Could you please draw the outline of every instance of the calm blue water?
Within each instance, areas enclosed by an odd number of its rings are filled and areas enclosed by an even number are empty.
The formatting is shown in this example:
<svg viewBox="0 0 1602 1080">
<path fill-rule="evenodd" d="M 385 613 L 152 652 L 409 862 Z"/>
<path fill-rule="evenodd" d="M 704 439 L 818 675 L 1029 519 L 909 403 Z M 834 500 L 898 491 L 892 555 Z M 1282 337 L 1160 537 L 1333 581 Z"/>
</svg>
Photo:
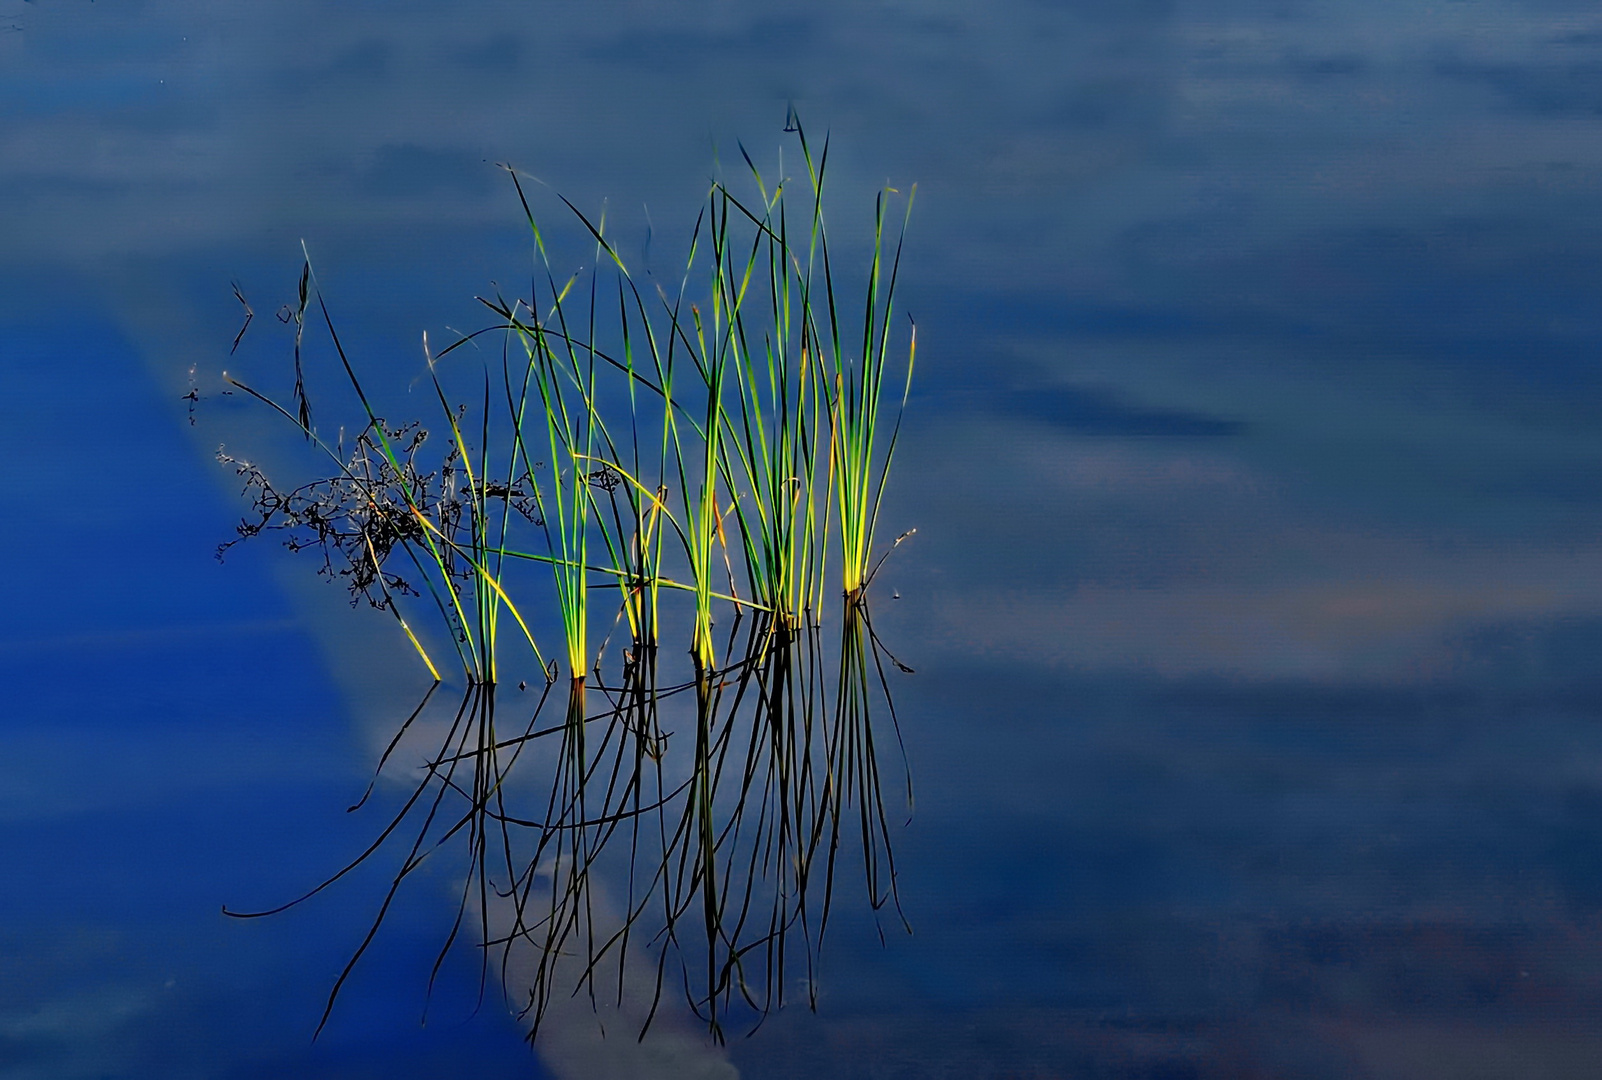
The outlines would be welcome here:
<svg viewBox="0 0 1602 1080">
<path fill-rule="evenodd" d="M 1602 1049 L 1602 308 L 1602 14 L 1564 2 L 1007 4 L 368 3 L 0 0 L 0 478 L 11 616 L 0 634 L 0 1078 L 329 1076 L 788 1077 L 1593 1077 Z M 791 1009 L 723 1051 L 683 1037 L 642 1067 L 574 1019 L 537 1062 L 493 994 L 480 1009 L 470 952 L 446 964 L 423 1027 L 424 982 L 452 908 L 446 871 L 409 891 L 314 1044 L 322 1002 L 385 884 L 375 872 L 282 917 L 241 924 L 219 910 L 281 902 L 361 847 L 372 820 L 346 814 L 392 721 L 422 684 L 389 622 L 350 610 L 305 564 L 265 544 L 213 561 L 243 507 L 215 449 L 284 448 L 265 418 L 217 392 L 221 370 L 282 381 L 289 333 L 271 315 L 292 296 L 304 239 L 352 353 L 404 403 L 425 329 L 436 343 L 485 323 L 471 297 L 524 272 L 527 254 L 503 160 L 610 217 L 646 266 L 672 268 L 709 176 L 747 149 L 772 169 L 792 101 L 815 133 L 831 131 L 836 233 L 846 255 L 880 184 L 919 185 L 901 298 L 918 321 L 920 370 L 884 530 L 918 529 L 876 585 L 879 632 L 918 673 L 897 680 L 918 802 L 897 850 L 911 935 L 885 934 L 848 902 L 825 956 L 820 1013 Z M 237 356 L 234 281 L 258 314 Z M 184 400 L 192 365 L 208 397 L 193 427 Z"/>
</svg>

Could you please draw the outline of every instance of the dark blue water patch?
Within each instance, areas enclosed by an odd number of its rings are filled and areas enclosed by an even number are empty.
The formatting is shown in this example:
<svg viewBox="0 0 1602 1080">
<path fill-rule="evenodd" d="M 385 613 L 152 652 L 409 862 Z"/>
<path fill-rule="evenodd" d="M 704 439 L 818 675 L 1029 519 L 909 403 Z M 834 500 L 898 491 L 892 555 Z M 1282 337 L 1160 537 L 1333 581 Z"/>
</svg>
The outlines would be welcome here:
<svg viewBox="0 0 1602 1080">
<path fill-rule="evenodd" d="M 682 65 L 694 62 L 689 58 L 716 55 L 739 55 L 771 61 L 793 60 L 821 42 L 818 20 L 791 16 L 768 16 L 755 18 L 734 30 L 659 29 L 649 32 L 620 28 L 588 46 L 585 54 L 592 60 L 610 65 L 625 66 L 633 70 L 680 70 Z"/>
<path fill-rule="evenodd" d="M 1564 899 L 1574 917 L 1583 918 L 1602 910 L 1602 790 L 1574 783 L 1565 791 L 1559 806 L 1548 810 L 1542 856 L 1556 868 Z"/>
<path fill-rule="evenodd" d="M 1047 114 L 1053 129 L 1082 131 L 1099 135 L 1111 134 L 1124 137 L 1137 133 L 1148 138 L 1159 130 L 1168 108 L 1167 87 L 1133 72 L 1090 79 L 1073 85 Z"/>
<path fill-rule="evenodd" d="M 1209 964 L 1198 941 L 1171 949 L 1168 966 L 1134 959 L 1147 942 L 1194 934 L 1199 926 L 1272 939 L 1249 964 L 1291 965 L 1279 927 L 1326 926 L 1326 939 L 1295 939 L 1314 968 L 1334 969 L 1359 940 L 1368 964 L 1386 965 L 1414 920 L 1439 922 L 1460 944 L 1442 946 L 1442 957 L 1545 949 L 1598 914 L 1595 791 L 1575 774 L 1553 774 L 1546 762 L 1602 754 L 1597 715 L 1485 696 L 1473 686 L 1441 691 L 1280 686 L 1066 679 L 1054 690 L 933 674 L 945 719 L 931 725 L 927 685 L 902 702 L 904 715 L 925 717 L 908 739 L 919 782 L 917 815 L 902 844 L 903 887 L 915 928 L 925 918 L 931 927 L 908 957 L 922 992 L 947 1001 L 969 981 L 1030 987 L 1026 998 L 1161 1002 L 1203 994 Z M 1446 972 L 1439 992 L 1426 971 L 1421 990 L 1373 988 L 1373 1001 L 1427 999 L 1446 1012 L 1501 1000 L 1469 974 Z M 1267 968 L 1263 1005 L 1310 1007 L 1298 991 L 1279 994 Z M 982 820 L 963 813 L 974 792 L 987 792 L 991 809 Z M 955 983 L 923 982 L 953 965 L 969 973 Z M 1014 711 L 1014 696 L 1055 704 Z"/>
<path fill-rule="evenodd" d="M 851 1080 L 992 1078 L 1071 1077 L 1075 1080 L 1148 1080 L 1177 1077 L 1222 1080 L 1261 1076 L 1293 1076 L 1303 1080 L 1334 1080 L 1364 1074 L 1364 1067 L 1338 1032 L 1324 1031 L 1294 1015 L 1221 1017 L 1195 1014 L 1159 1017 L 1139 1010 L 1049 1009 L 999 1005 L 983 1009 L 938 1011 L 912 1016 L 887 1011 L 863 1016 L 788 1017 L 767 1036 L 771 1043 L 735 1047 L 736 1061 L 753 1075 L 788 1080 L 827 1075 Z M 830 1050 L 845 1045 L 853 1051 L 847 1060 L 830 1060 Z"/>
<path fill-rule="evenodd" d="M 1358 53 L 1305 53 L 1298 51 L 1286 52 L 1282 62 L 1285 68 L 1300 79 L 1315 81 L 1360 75 L 1370 70 L 1370 59 Z"/>
<path fill-rule="evenodd" d="M 379 198 L 410 198 L 481 197 L 501 182 L 507 182 L 504 173 L 479 155 L 468 152 L 421 147 L 411 144 L 392 144 L 378 148 L 358 182 L 366 193 Z"/>
<path fill-rule="evenodd" d="M 1434 64 L 1434 75 L 1461 85 L 1484 87 L 1494 92 L 1514 111 L 1542 116 L 1593 115 L 1602 112 L 1602 63 L 1588 59 L 1544 55 L 1539 59 L 1523 61 L 1483 61 L 1454 56 L 1442 58 Z M 1568 45 L 1585 45 L 1571 39 Z"/>
<path fill-rule="evenodd" d="M 1115 392 L 1100 387 L 1055 385 L 1013 390 L 1001 396 L 993 405 L 998 415 L 1033 419 L 1076 434 L 1098 436 L 1125 437 L 1211 438 L 1240 435 L 1248 429 L 1244 422 L 1184 410 L 1143 407 L 1123 401 Z"/>
<path fill-rule="evenodd" d="M 1149 305 L 1165 318 L 1102 320 L 1104 332 L 1127 334 L 1165 329 L 1177 333 L 1236 331 L 1283 342 L 1334 342 L 1422 352 L 1446 372 L 1461 368 L 1485 374 L 1489 357 L 1518 358 L 1519 366 L 1504 373 L 1511 380 L 1555 376 L 1545 357 L 1553 349 L 1558 357 L 1596 336 L 1598 323 L 1585 301 L 1587 281 L 1594 279 L 1597 259 L 1584 237 L 1595 230 L 1590 216 L 1509 212 L 1496 214 L 1442 216 L 1366 228 L 1307 231 L 1244 251 L 1222 241 L 1243 223 L 1194 215 L 1133 225 L 1120 246 L 1130 283 L 1140 282 Z M 1022 318 L 1019 324 L 1094 329 L 1097 323 L 1057 316 Z"/>
<path fill-rule="evenodd" d="M 0 198 L 8 205 L 79 198 L 93 202 L 108 202 L 128 196 L 129 186 L 124 180 L 89 176 L 49 177 L 38 177 L 9 175 L 0 179 Z M 60 303 L 59 295 L 49 300 L 52 305 Z"/>
<path fill-rule="evenodd" d="M 452 53 L 452 58 L 465 74 L 494 77 L 518 71 L 526 55 L 526 44 L 517 37 L 507 34 L 492 34 L 476 44 L 459 47 Z"/>
<path fill-rule="evenodd" d="M 1199 677 L 1149 684 L 1135 692 L 1148 709 L 1174 720 L 1271 722 L 1277 718 L 1302 720 L 1300 726 L 1262 727 L 1260 737 L 1303 739 L 1318 731 L 1317 738 L 1341 742 L 1341 723 L 1357 723 L 1376 730 L 1387 724 L 1395 725 L 1398 744 L 1441 737 L 1450 732 L 1494 731 L 1498 718 L 1514 724 L 1531 718 L 1578 726 L 1602 717 L 1602 697 L 1596 693 L 1596 670 L 1582 651 L 1591 633 L 1589 620 L 1498 621 L 1471 628 L 1452 640 L 1461 660 L 1452 673 L 1433 680 L 1389 685 L 1360 681 L 1330 683 L 1226 677 Z"/>
<path fill-rule="evenodd" d="M 340 47 L 334 54 L 310 60 L 299 58 L 273 69 L 273 91 L 285 98 L 311 98 L 379 85 L 390 75 L 396 62 L 397 50 L 393 41 L 383 35 L 374 35 Z"/>
<path fill-rule="evenodd" d="M 0 352 L 0 453 L 7 464 L 0 491 L 11 505 L 34 508 L 11 538 L 11 558 L 21 571 L 12 578 L 11 596 L 30 616 L 0 639 L 0 654 L 8 645 L 38 648 L 53 638 L 64 642 L 111 633 L 158 634 L 194 626 L 282 619 L 287 609 L 258 574 L 223 575 L 211 555 L 232 530 L 232 522 L 213 484 L 199 474 L 193 451 L 181 434 L 183 404 L 162 400 L 139 359 L 110 325 L 63 312 L 57 324 L 8 327 Z"/>
<path fill-rule="evenodd" d="M 1513 499 L 1579 507 L 1596 506 L 1598 493 L 1602 488 L 1602 465 L 1590 461 L 1567 459 L 1559 459 L 1496 476 L 1489 476 L 1469 487 L 1472 492 L 1490 501 Z M 1598 422 L 1593 410 L 1587 409 L 1587 419 L 1594 424 Z"/>
<path fill-rule="evenodd" d="M 1258 265 L 1236 265 L 1233 274 L 1311 317 L 1328 319 L 1325 331 L 1352 336 L 1384 336 L 1414 349 L 1438 342 L 1443 363 L 1457 354 L 1467 366 L 1484 366 L 1487 355 L 1537 359 L 1532 368 L 1507 374 L 1535 378 L 1558 374 L 1539 359 L 1550 351 L 1574 350 L 1602 329 L 1583 301 L 1586 283 L 1598 270 L 1595 253 L 1553 222 L 1508 215 L 1504 217 L 1463 218 L 1302 237 L 1294 247 L 1258 256 Z M 1571 228 L 1588 232 L 1591 224 L 1582 221 Z"/>
<path fill-rule="evenodd" d="M 1595 990 L 1563 978 L 1555 954 L 1561 950 L 1560 933 L 1517 923 L 1474 925 L 1447 919 L 1400 921 L 1313 922 L 1259 928 L 1256 947 L 1273 960 L 1260 975 L 1255 991 L 1261 1002 L 1303 1010 L 1326 1010 L 1364 999 L 1390 1003 L 1398 1010 L 1437 1014 L 1582 1015 Z M 1541 984 L 1532 984 L 1533 971 L 1541 972 Z"/>
<path fill-rule="evenodd" d="M 91 8 L 94 0 L 24 0 L 37 6 L 31 14 L 63 15 L 75 10 L 77 14 L 68 18 L 79 18 L 78 33 L 28 33 L 32 19 L 24 23 L 24 45 L 29 52 L 62 69 L 76 70 L 80 77 L 72 80 L 74 84 L 83 81 L 93 84 L 93 78 L 83 78 L 83 73 L 97 65 L 110 68 L 127 68 L 176 58 L 188 51 L 180 34 L 166 33 L 165 28 L 128 9 Z M 97 23 L 83 17 L 91 12 L 100 19 Z"/>
<path fill-rule="evenodd" d="M 121 73 L 104 75 L 97 79 L 80 79 L 60 85 L 41 85 L 32 81 L 12 79 L 0 81 L 0 99 L 7 103 L 7 113 L 36 117 L 66 114 L 98 114 L 112 105 L 125 112 L 159 103 L 164 95 L 161 84 L 147 71 L 126 71 Z"/>
<path fill-rule="evenodd" d="M 8 680 L 8 709 L 0 734 L 6 753 L 0 815 L 19 824 L 14 842 L 34 846 L 47 858 L 55 843 L 41 837 L 60 820 L 121 808 L 131 814 L 177 802 L 191 803 L 198 818 L 209 813 L 208 804 L 237 785 L 262 783 L 278 777 L 339 779 L 354 787 L 360 774 L 351 767 L 350 736 L 310 647 L 298 636 L 238 638 L 213 630 L 208 648 L 189 642 L 177 658 L 156 647 L 74 650 L 70 657 L 24 657 L 24 662 L 0 664 Z"/>
<path fill-rule="evenodd" d="M 947 414 L 976 412 L 1027 417 L 1089 435 L 1205 437 L 1245 434 L 1247 425 L 1239 418 L 1168 406 L 1142 405 L 1137 398 L 1142 371 L 1133 369 L 1122 387 L 1072 383 L 1074 351 L 1091 343 L 1111 340 L 1160 343 L 1181 340 L 1223 343 L 1239 332 L 1265 333 L 1265 327 L 1169 308 L 1144 309 L 1018 292 L 1002 298 L 984 294 L 964 295 L 957 302 L 908 299 L 904 304 L 917 318 L 919 345 L 907 416 L 910 424 L 934 422 Z M 1062 360 L 1022 359 L 1017 352 L 1017 344 L 1053 337 Z"/>
<path fill-rule="evenodd" d="M 959 307 L 964 327 L 1002 329 L 1032 333 L 1056 333 L 1143 338 L 1162 338 L 1220 334 L 1243 328 L 1242 317 L 1215 310 L 1207 311 L 1188 306 L 1173 306 L 1157 303 L 1142 305 L 1123 303 L 1113 300 L 1016 290 L 1005 294 L 966 296 Z M 983 334 L 963 333 L 964 338 L 984 339 Z"/>
<path fill-rule="evenodd" d="M 1463 630 L 1449 644 L 1458 657 L 1459 676 L 1484 688 L 1499 690 L 1507 697 L 1524 700 L 1546 699 L 1586 713 L 1602 714 L 1602 622 L 1588 617 L 1569 617 L 1550 620 L 1505 620 L 1485 623 Z"/>
</svg>

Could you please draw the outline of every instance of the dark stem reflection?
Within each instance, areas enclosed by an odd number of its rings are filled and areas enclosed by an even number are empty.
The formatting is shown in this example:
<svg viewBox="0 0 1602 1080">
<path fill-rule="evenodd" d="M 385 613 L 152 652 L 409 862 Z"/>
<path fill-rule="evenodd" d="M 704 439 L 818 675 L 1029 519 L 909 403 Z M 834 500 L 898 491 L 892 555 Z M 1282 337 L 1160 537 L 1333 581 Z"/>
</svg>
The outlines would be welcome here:
<svg viewBox="0 0 1602 1080">
<path fill-rule="evenodd" d="M 731 1022 L 753 1030 L 800 985 L 808 1007 L 816 1007 L 820 955 L 839 877 L 858 861 L 864 894 L 882 929 L 882 912 L 906 927 L 897 892 L 890 817 L 912 799 L 888 671 L 901 666 L 879 642 L 865 601 L 844 600 L 836 639 L 825 625 L 747 613 L 734 618 L 714 667 L 687 664 L 688 679 L 665 683 L 656 646 L 637 639 L 610 671 L 579 679 L 548 677 L 530 708 L 527 690 L 476 682 L 446 704 L 437 683 L 399 725 L 354 811 L 392 789 L 400 803 L 357 857 L 297 899 L 269 910 L 227 913 L 244 919 L 270 915 L 309 900 L 369 860 L 391 859 L 395 868 L 366 932 L 333 985 L 317 1030 L 326 1025 L 343 988 L 381 929 L 407 879 L 430 858 L 464 866 L 461 890 L 428 979 L 429 991 L 453 947 L 473 939 L 480 954 L 481 989 L 497 986 L 535 1039 L 553 1001 L 584 994 L 596 1009 L 623 1006 L 626 992 L 649 1001 L 637 1034 L 643 1039 L 669 994 L 677 993 L 720 1042 Z M 893 738 L 905 782 L 904 803 L 886 790 L 879 756 Z"/>
</svg>

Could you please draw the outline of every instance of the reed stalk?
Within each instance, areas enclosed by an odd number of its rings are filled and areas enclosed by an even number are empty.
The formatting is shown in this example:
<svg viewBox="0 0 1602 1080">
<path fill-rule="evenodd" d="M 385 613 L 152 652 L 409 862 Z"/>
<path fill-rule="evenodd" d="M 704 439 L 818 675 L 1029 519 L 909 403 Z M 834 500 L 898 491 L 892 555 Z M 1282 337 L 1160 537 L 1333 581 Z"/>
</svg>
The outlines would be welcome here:
<svg viewBox="0 0 1602 1080">
<path fill-rule="evenodd" d="M 560 275 L 521 180 L 511 174 L 533 241 L 534 270 L 526 297 L 484 299 L 496 324 L 424 357 L 445 432 L 432 444 L 418 425 L 390 425 L 367 396 L 305 262 L 295 323 L 294 388 L 285 406 L 249 387 L 333 463 L 333 475 L 282 493 L 255 466 L 234 463 L 256 493 L 259 516 L 242 534 L 285 529 L 299 546 L 322 546 L 328 566 L 395 618 L 437 682 L 441 673 L 401 609 L 404 596 L 427 597 L 454 648 L 469 690 L 444 741 L 429 754 L 412 798 L 355 866 L 381 848 L 404 821 L 421 822 L 376 920 L 333 993 L 371 942 L 402 880 L 449 838 L 466 842 L 467 879 L 446 950 L 474 908 L 505 979 L 514 949 L 538 958 L 523 1005 L 535 1031 L 553 996 L 575 986 L 596 1000 L 605 963 L 616 963 L 618 999 L 632 950 L 655 951 L 657 1001 L 670 966 L 682 968 L 688 1001 L 719 1039 L 731 1015 L 777 1008 L 799 953 L 811 993 L 840 851 L 858 847 L 872 907 L 898 903 L 878 760 L 884 718 L 898 724 L 865 597 L 878 565 L 874 536 L 915 367 L 915 327 L 904 344 L 892 324 L 907 216 L 890 244 L 890 188 L 878 195 L 857 338 L 832 261 L 823 210 L 828 140 L 815 160 L 799 121 L 793 122 L 808 186 L 766 177 L 742 150 L 754 195 L 711 183 L 677 279 L 668 288 L 632 272 L 608 235 L 605 213 L 589 216 L 562 200 L 589 238 L 590 270 Z M 350 454 L 313 428 L 304 328 L 318 310 L 364 420 Z M 508 668 L 500 630 L 510 615 L 547 682 L 520 736 L 496 730 L 496 691 Z M 540 652 L 534 625 L 560 624 L 568 688 L 561 718 L 539 721 L 561 667 Z M 825 649 L 819 627 L 836 554 L 843 600 L 838 648 Z M 626 879 L 621 923 L 608 927 L 596 911 L 595 882 Z M 501 360 L 463 372 L 458 349 L 497 333 Z M 533 788 L 510 781 L 518 756 L 537 744 L 543 768 Z M 527 563 L 550 573 L 549 604 L 529 600 Z M 658 658 L 663 635 L 687 635 L 688 660 Z M 627 629 L 620 665 L 606 654 L 618 626 Z M 617 589 L 616 615 L 591 605 Z M 674 742 L 665 714 L 687 730 Z"/>
</svg>

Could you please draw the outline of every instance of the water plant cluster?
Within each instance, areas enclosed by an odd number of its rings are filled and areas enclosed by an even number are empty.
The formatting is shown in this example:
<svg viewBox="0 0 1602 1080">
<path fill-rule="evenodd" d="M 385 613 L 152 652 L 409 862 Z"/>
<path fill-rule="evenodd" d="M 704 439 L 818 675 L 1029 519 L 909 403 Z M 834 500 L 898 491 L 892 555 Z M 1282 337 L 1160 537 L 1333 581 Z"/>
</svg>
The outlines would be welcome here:
<svg viewBox="0 0 1602 1080">
<path fill-rule="evenodd" d="M 893 222 L 894 190 L 879 192 L 866 268 L 849 288 L 837 277 L 822 209 L 828 145 L 816 154 L 792 121 L 803 177 L 769 182 L 745 152 L 749 193 L 712 182 L 679 274 L 669 285 L 631 268 L 599 217 L 562 200 L 593 255 L 587 270 L 559 273 L 522 178 L 508 169 L 532 237 L 535 269 L 525 295 L 481 297 L 494 320 L 435 353 L 424 338 L 425 377 L 439 408 L 433 423 L 389 420 L 369 395 L 306 262 L 293 308 L 295 386 L 285 399 L 230 379 L 290 422 L 328 467 L 293 487 L 276 482 L 262 467 L 224 454 L 253 501 L 238 540 L 271 533 L 321 556 L 321 570 L 394 619 L 437 684 L 454 665 L 465 687 L 438 740 L 421 753 L 420 779 L 369 848 L 307 896 L 411 838 L 370 931 L 329 996 L 329 1009 L 409 874 L 447 844 L 466 855 L 459 909 L 439 959 L 464 932 L 478 934 L 485 970 L 516 989 L 533 1034 L 557 994 L 622 995 L 629 978 L 652 987 L 645 1027 L 672 983 L 720 1039 L 729 1015 L 766 1016 L 798 982 L 810 997 L 842 853 L 859 855 L 871 906 L 899 911 L 878 748 L 896 724 L 887 671 L 900 666 L 874 635 L 867 590 L 889 547 L 875 533 L 914 367 L 916 330 L 893 306 L 911 192 Z M 309 327 L 321 324 L 361 412 L 333 438 L 310 394 L 303 356 Z M 400 727 L 378 767 L 391 763 L 424 707 Z"/>
</svg>

